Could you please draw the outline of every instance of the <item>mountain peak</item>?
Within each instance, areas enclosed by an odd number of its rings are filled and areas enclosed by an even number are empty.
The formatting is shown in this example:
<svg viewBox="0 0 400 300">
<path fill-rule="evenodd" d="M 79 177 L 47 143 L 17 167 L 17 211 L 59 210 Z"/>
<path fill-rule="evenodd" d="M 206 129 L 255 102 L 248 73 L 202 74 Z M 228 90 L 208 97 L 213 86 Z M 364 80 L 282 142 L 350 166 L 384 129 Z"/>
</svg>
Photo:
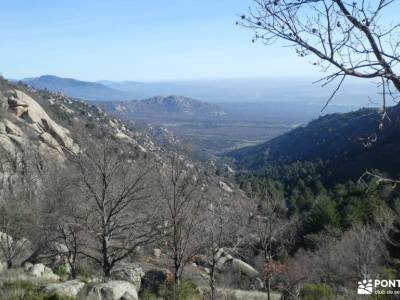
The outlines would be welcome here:
<svg viewBox="0 0 400 300">
<path fill-rule="evenodd" d="M 185 118 L 183 117 L 198 118 L 212 118 L 224 116 L 226 114 L 219 106 L 182 96 L 171 95 L 166 97 L 160 96 L 156 96 L 141 100 L 133 100 L 125 102 L 121 101 L 104 103 L 101 105 L 106 106 L 107 110 L 111 111 L 128 113 L 132 116 L 149 115 L 155 115 L 169 117 L 169 118 L 176 117 Z"/>
</svg>

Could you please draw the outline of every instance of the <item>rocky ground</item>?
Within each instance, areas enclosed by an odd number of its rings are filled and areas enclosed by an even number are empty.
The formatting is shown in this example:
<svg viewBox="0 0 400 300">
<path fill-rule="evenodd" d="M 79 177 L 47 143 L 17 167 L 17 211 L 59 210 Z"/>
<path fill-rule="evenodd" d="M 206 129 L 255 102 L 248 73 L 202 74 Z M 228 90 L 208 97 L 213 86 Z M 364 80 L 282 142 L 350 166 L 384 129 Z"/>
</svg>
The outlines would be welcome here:
<svg viewBox="0 0 400 300">
<path fill-rule="evenodd" d="M 111 277 L 107 280 L 96 274 L 86 273 L 79 274 L 76 279 L 71 279 L 66 268 L 61 272 L 60 265 L 37 263 L 37 264 L 26 263 L 20 268 L 7 269 L 5 263 L 0 263 L 0 299 L 60 299 L 64 300 L 81 299 L 104 300 L 127 300 L 150 299 L 165 300 L 170 299 L 168 292 L 164 292 L 165 297 L 158 295 L 152 291 L 162 286 L 168 286 L 174 275 L 166 268 L 161 267 L 165 264 L 165 254 L 161 253 L 160 249 L 154 249 L 152 255 L 141 256 L 140 261 L 132 263 L 124 262 L 114 269 Z M 193 263 L 186 268 L 185 283 L 190 282 L 191 289 L 182 299 L 195 300 L 206 299 L 209 291 L 208 282 L 208 269 Z M 256 284 L 262 284 L 257 271 L 243 261 L 228 255 L 219 259 L 218 274 L 222 277 L 240 276 L 243 280 L 249 280 Z M 217 288 L 218 299 L 233 300 L 263 300 L 268 298 L 266 293 L 220 287 Z M 280 299 L 279 295 L 273 292 L 272 299 Z M 184 283 L 183 287 L 189 290 L 188 285 Z"/>
</svg>

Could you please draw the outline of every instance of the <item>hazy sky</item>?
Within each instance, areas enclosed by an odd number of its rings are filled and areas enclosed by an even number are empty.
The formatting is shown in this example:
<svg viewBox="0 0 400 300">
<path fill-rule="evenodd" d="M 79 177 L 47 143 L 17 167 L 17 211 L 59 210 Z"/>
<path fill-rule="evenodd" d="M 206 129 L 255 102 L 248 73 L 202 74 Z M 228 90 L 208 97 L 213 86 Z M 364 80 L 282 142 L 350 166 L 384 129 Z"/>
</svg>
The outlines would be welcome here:
<svg viewBox="0 0 400 300">
<path fill-rule="evenodd" d="M 316 71 L 307 62 L 296 57 L 292 49 L 277 47 L 267 47 L 259 43 L 251 44 L 252 33 L 234 25 L 240 13 L 246 12 L 251 0 L 76 0 L 0 0 L 0 34 L 1 38 L 0 57 L 0 72 L 9 78 L 19 78 L 50 74 L 87 80 L 109 79 L 114 80 L 158 80 L 266 77 L 275 76 L 306 76 Z"/>
</svg>

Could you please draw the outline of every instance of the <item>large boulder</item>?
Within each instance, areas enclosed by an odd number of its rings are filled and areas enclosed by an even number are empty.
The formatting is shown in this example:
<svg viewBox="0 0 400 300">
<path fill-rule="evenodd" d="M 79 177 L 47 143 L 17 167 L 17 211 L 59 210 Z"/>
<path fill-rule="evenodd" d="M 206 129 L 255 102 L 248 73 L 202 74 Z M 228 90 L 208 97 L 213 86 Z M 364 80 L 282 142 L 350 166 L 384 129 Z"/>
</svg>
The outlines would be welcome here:
<svg viewBox="0 0 400 300">
<path fill-rule="evenodd" d="M 259 276 L 259 272 L 253 268 L 253 267 L 246 263 L 241 260 L 237 259 L 233 259 L 232 262 L 232 267 L 234 271 L 239 272 L 246 275 L 250 278 L 255 278 Z"/>
<path fill-rule="evenodd" d="M 220 188 L 224 191 L 228 193 L 233 193 L 233 190 L 229 184 L 223 181 L 219 181 L 218 184 Z"/>
<path fill-rule="evenodd" d="M 37 263 L 39 264 L 35 264 L 26 271 L 30 274 L 28 275 L 30 275 L 37 278 L 40 278 L 53 281 L 57 281 L 60 279 L 58 275 L 54 274 L 52 270 L 41 263 Z"/>
<path fill-rule="evenodd" d="M 122 300 L 136 300 L 139 298 L 134 297 L 136 296 L 129 293 L 130 292 L 125 292 L 121 298 L 119 299 Z"/>
<path fill-rule="evenodd" d="M 137 290 L 139 290 L 141 286 L 141 282 L 142 278 L 145 274 L 143 270 L 140 266 L 133 264 L 122 264 L 115 267 L 111 275 L 112 278 L 116 280 L 122 280 L 127 281 L 131 283 L 135 286 Z"/>
<path fill-rule="evenodd" d="M 39 264 L 32 265 L 27 271 L 31 276 L 36 277 L 41 277 L 45 270 L 45 265 L 41 263 L 37 263 Z"/>
<path fill-rule="evenodd" d="M 161 249 L 157 248 L 153 249 L 153 254 L 156 258 L 160 258 L 161 256 Z"/>
<path fill-rule="evenodd" d="M 229 263 L 233 260 L 233 257 L 222 248 L 220 248 L 217 252 L 216 256 L 216 260 L 217 262 L 216 266 L 219 271 L 224 271 L 227 267 Z"/>
<path fill-rule="evenodd" d="M 76 297 L 83 288 L 85 285 L 85 283 L 78 280 L 71 280 L 69 281 L 57 283 L 51 283 L 47 284 L 42 287 L 43 291 L 50 294 L 56 294 L 61 296 Z"/>
<path fill-rule="evenodd" d="M 120 299 L 139 300 L 138 296 L 137 291 L 135 287 L 132 283 L 125 281 L 120 281 L 114 280 L 116 281 L 110 281 L 94 285 L 88 292 L 87 299 L 92 300 L 122 300 Z"/>
</svg>

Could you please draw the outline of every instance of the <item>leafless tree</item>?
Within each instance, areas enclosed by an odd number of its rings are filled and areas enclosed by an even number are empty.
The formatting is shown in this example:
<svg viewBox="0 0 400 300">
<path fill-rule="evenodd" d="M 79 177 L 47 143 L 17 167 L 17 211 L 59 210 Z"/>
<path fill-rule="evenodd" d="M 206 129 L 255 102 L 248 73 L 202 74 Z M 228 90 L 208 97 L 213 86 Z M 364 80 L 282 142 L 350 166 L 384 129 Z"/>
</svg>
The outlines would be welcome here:
<svg viewBox="0 0 400 300">
<path fill-rule="evenodd" d="M 185 267 L 203 248 L 203 243 L 199 237 L 199 230 L 203 221 L 203 217 L 200 212 L 204 202 L 202 191 L 202 182 L 199 174 L 195 170 L 183 157 L 178 154 L 171 154 L 170 159 L 170 164 L 163 171 L 160 177 L 161 195 L 165 207 L 163 216 L 167 227 L 167 231 L 165 237 L 166 246 L 169 248 L 170 258 L 174 275 L 174 300 L 179 300 L 179 292 L 182 275 Z"/>
<path fill-rule="evenodd" d="M 215 278 L 220 257 L 218 255 L 220 250 L 224 247 L 228 247 L 234 249 L 239 245 L 242 240 L 242 234 L 248 220 L 249 215 L 245 213 L 248 212 L 239 200 L 240 199 L 234 199 L 226 194 L 213 190 L 212 195 L 207 200 L 207 206 L 205 214 L 204 228 L 200 237 L 204 239 L 204 252 L 208 261 L 209 267 L 209 275 L 210 297 L 213 300 L 217 299 L 215 283 Z"/>
<path fill-rule="evenodd" d="M 383 115 L 381 127 L 386 113 L 387 96 L 391 96 L 396 100 L 400 89 L 399 65 L 400 61 L 400 24 L 386 24 L 381 16 L 394 5 L 395 0 L 357 0 L 353 1 L 331 0 L 253 0 L 254 3 L 247 14 L 243 15 L 238 23 L 253 30 L 255 34 L 254 40 L 260 40 L 268 45 L 278 41 L 287 42 L 301 58 L 311 56 L 312 63 L 322 69 L 327 75 L 320 80 L 324 86 L 333 82 L 338 83 L 326 105 L 330 102 L 339 90 L 347 77 L 353 77 L 376 80 L 382 91 L 382 101 Z"/>
<path fill-rule="evenodd" d="M 387 259 L 387 252 L 384 246 L 384 238 L 381 234 L 380 230 L 371 225 L 359 224 L 355 224 L 352 228 L 343 234 L 327 232 L 319 236 L 318 246 L 317 250 L 305 256 L 296 258 L 302 259 L 306 258 L 309 262 L 308 266 L 305 266 L 308 282 L 329 284 L 338 293 L 343 292 L 337 287 L 345 287 L 350 290 L 354 290 L 354 284 L 362 279 L 370 279 L 375 278 L 379 275 L 379 270 Z"/>
<path fill-rule="evenodd" d="M 90 242 L 83 254 L 101 266 L 105 277 L 109 278 L 115 264 L 126 258 L 139 246 L 152 242 L 158 236 L 157 209 L 154 205 L 156 201 L 151 201 L 151 175 L 155 168 L 154 164 L 142 158 L 135 153 L 122 150 L 120 145 L 115 144 L 111 138 L 104 137 L 95 143 L 88 143 L 89 147 L 77 155 L 73 155 L 71 160 L 76 167 L 77 177 L 80 183 L 79 191 L 84 197 L 86 219 L 85 230 Z"/>
<path fill-rule="evenodd" d="M 257 241 L 257 247 L 261 252 L 264 264 L 265 285 L 269 299 L 271 299 L 271 283 L 281 267 L 280 263 L 275 259 L 293 242 L 295 231 L 295 220 L 289 220 L 286 215 L 287 210 L 283 202 L 272 195 L 266 188 L 262 188 L 257 197 L 257 207 L 249 227 L 255 236 Z"/>
<path fill-rule="evenodd" d="M 42 180 L 46 175 L 47 171 L 47 163 L 39 163 L 40 159 L 39 154 L 25 144 L 6 149 L 3 145 L 0 148 L 0 172 L 3 176 L 3 182 L 2 191 L 4 199 L 0 199 L 5 208 L 4 213 L 8 215 L 5 217 L 4 222 L 14 222 L 18 219 L 23 218 L 22 224 L 16 225 L 14 230 L 21 229 L 21 225 L 24 225 L 24 239 L 28 239 L 31 241 L 30 246 L 32 252 L 25 261 L 35 262 L 44 247 L 45 239 L 42 230 L 41 205 L 44 187 Z M 7 209 L 14 206 L 15 214 L 12 214 L 13 210 L 7 212 Z M 17 236 L 19 232 L 14 232 Z"/>
<path fill-rule="evenodd" d="M 45 214 L 43 214 L 47 221 L 47 234 L 50 238 L 51 242 L 49 246 L 49 251 L 54 253 L 68 264 L 71 278 L 75 279 L 77 275 L 77 270 L 84 250 L 87 245 L 86 240 L 85 231 L 84 231 L 87 218 L 86 210 L 84 208 L 84 198 L 79 195 L 76 188 L 80 184 L 73 176 L 72 171 L 75 169 L 65 167 L 63 170 L 64 175 L 54 176 L 49 185 L 49 190 L 47 194 Z"/>
<path fill-rule="evenodd" d="M 22 205 L 17 199 L 10 199 L 11 201 L 0 206 L 0 253 L 2 253 L 6 261 L 8 268 L 13 268 L 16 259 L 23 253 L 29 241 L 26 238 L 28 231 L 30 216 L 26 207 Z"/>
</svg>

